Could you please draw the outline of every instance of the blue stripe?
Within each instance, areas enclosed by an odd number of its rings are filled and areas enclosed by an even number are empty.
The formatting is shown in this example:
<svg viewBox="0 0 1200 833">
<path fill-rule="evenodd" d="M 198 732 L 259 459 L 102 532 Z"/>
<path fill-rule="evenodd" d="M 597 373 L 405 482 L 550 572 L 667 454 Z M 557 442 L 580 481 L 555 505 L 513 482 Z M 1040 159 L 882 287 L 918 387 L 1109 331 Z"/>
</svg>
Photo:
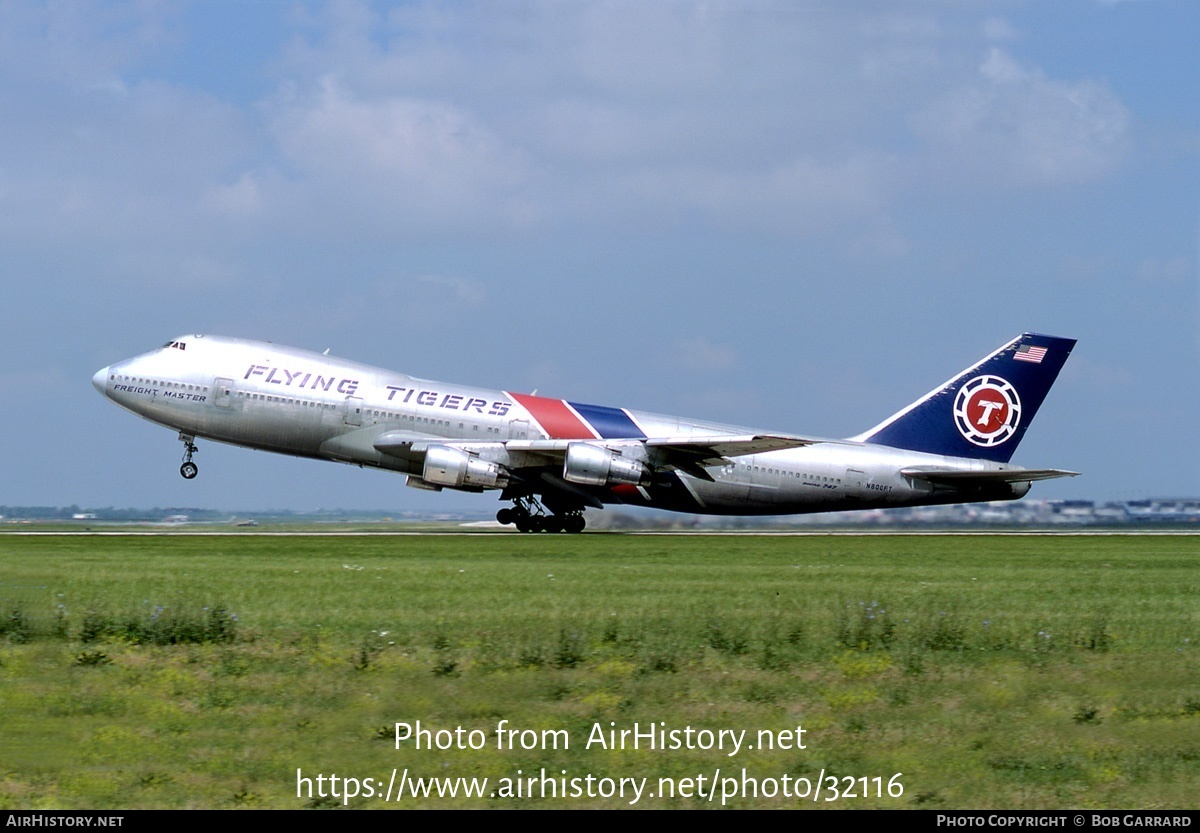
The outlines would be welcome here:
<svg viewBox="0 0 1200 833">
<path fill-rule="evenodd" d="M 614 408 L 569 402 L 568 404 L 577 411 L 584 420 L 588 422 L 601 437 L 606 439 L 627 438 L 642 438 L 646 436 L 636 425 L 624 410 Z"/>
</svg>

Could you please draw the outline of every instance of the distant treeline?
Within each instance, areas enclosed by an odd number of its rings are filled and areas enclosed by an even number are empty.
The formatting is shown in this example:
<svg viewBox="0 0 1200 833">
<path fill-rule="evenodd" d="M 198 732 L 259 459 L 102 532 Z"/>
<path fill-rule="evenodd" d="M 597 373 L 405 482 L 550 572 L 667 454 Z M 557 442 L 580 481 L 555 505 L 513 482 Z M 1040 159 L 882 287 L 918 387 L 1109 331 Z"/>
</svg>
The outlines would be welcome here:
<svg viewBox="0 0 1200 833">
<path fill-rule="evenodd" d="M 0 516 L 5 520 L 81 520 L 143 522 L 159 522 L 169 518 L 186 517 L 187 521 L 198 522 L 227 521 L 233 516 L 277 519 L 328 518 L 338 518 L 353 517 L 357 518 L 384 517 L 384 512 L 337 510 L 294 511 L 288 510 L 272 510 L 261 512 L 238 512 L 190 507 L 119 508 L 111 507 L 99 508 L 72 506 L 0 506 Z"/>
<path fill-rule="evenodd" d="M 230 514 L 209 509 L 189 508 L 84 508 L 74 505 L 62 507 L 48 506 L 0 506 L 0 515 L 7 519 L 54 520 L 70 520 L 80 515 L 94 516 L 95 520 L 124 521 L 159 521 L 166 517 L 174 515 L 184 515 L 193 520 L 214 520 L 228 518 Z"/>
<path fill-rule="evenodd" d="M 766 527 L 839 526 L 881 527 L 980 526 L 1084 526 L 1167 525 L 1200 530 L 1200 498 L 1136 500 L 1100 504 L 1084 500 L 951 505 L 940 507 L 898 508 L 867 512 L 839 512 L 810 515 L 753 517 L 700 516 L 669 513 L 630 512 L 615 508 L 588 515 L 590 529 L 754 529 Z M 455 523 L 491 520 L 490 507 L 475 511 L 431 514 L 390 510 L 343 509 L 234 511 L 186 507 L 129 508 L 64 506 L 0 506 L 0 524 L 41 521 L 132 523 L 248 523 L 436 521 Z"/>
</svg>

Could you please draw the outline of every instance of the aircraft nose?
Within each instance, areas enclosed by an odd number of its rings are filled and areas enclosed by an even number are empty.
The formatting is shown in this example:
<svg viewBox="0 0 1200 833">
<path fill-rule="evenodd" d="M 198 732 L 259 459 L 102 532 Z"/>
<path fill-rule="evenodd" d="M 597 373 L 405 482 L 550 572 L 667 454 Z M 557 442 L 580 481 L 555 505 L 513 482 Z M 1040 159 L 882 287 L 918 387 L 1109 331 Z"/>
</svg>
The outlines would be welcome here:
<svg viewBox="0 0 1200 833">
<path fill-rule="evenodd" d="M 109 374 L 109 367 L 106 366 L 95 373 L 92 378 L 92 384 L 101 395 L 106 394 L 106 386 Z"/>
</svg>

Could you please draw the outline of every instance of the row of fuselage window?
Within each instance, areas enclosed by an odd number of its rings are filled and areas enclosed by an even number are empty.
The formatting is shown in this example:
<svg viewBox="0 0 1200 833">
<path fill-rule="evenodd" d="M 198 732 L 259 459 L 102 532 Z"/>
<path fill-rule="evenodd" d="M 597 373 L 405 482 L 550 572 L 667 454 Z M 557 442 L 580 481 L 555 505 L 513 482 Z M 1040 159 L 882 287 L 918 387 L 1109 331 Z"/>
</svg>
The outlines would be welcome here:
<svg viewBox="0 0 1200 833">
<path fill-rule="evenodd" d="M 449 428 L 452 422 L 448 420 L 442 420 L 363 408 L 363 419 L 372 419 L 376 421 L 409 423 L 415 425 L 437 426 Z M 239 391 L 238 396 L 257 401 L 279 402 L 285 404 L 332 409 L 337 409 L 339 405 L 308 400 Z M 486 432 L 490 434 L 500 434 L 500 428 L 486 427 Z M 463 430 L 466 426 L 460 422 L 458 427 Z M 479 425 L 472 425 L 475 431 L 479 430 Z"/>
<path fill-rule="evenodd" d="M 283 404 L 298 405 L 304 407 L 331 409 L 337 409 L 337 404 L 319 402 L 312 400 L 297 399 L 285 397 L 273 396 L 265 394 L 250 393 L 243 391 L 238 391 L 237 394 L 240 398 L 257 401 L 272 402 L 278 402 Z"/>
<path fill-rule="evenodd" d="M 807 473 L 743 464 L 735 464 L 747 473 L 752 472 L 757 475 L 764 474 L 802 480 L 814 484 L 822 485 L 827 484 L 840 485 L 842 481 L 838 478 L 815 475 Z"/>
<path fill-rule="evenodd" d="M 134 384 L 146 386 L 154 386 L 176 390 L 182 390 L 198 392 L 208 392 L 208 386 L 195 385 L 183 383 L 112 374 L 109 381 L 122 382 L 128 384 Z"/>
<path fill-rule="evenodd" d="M 450 420 L 439 420 L 398 413 L 368 409 L 364 409 L 364 417 L 372 419 L 376 422 L 408 422 L 414 424 L 429 424 L 448 428 L 452 425 Z M 502 432 L 499 427 L 484 426 L 485 433 L 498 435 Z M 459 422 L 457 427 L 461 430 L 466 430 L 465 422 Z M 472 423 L 472 429 L 477 432 L 481 429 L 478 424 Z"/>
</svg>

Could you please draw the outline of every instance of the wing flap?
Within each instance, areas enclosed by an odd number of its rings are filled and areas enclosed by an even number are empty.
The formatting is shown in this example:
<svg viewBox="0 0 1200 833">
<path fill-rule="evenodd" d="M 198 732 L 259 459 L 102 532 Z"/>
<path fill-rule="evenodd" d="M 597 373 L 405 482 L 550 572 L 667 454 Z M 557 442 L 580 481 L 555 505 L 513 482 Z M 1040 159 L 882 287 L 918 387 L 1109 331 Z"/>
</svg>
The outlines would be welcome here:
<svg viewBox="0 0 1200 833">
<path fill-rule="evenodd" d="M 730 457 L 802 447 L 825 441 L 788 435 L 757 434 L 751 435 L 685 436 L 681 437 L 651 438 L 642 441 L 647 447 L 663 449 L 670 452 L 709 456 L 718 458 Z"/>
<path fill-rule="evenodd" d="M 703 467 L 728 464 L 728 458 L 771 451 L 802 447 L 825 441 L 795 436 L 762 434 L 758 435 L 743 435 L 685 436 L 598 440 L 511 440 L 504 444 L 508 451 L 540 456 L 548 464 L 561 463 L 571 443 L 584 442 L 617 451 L 625 449 L 639 449 L 648 458 L 651 466 L 658 469 L 677 469 L 703 480 L 713 479 Z"/>
<path fill-rule="evenodd" d="M 821 441 L 796 436 L 780 435 L 765 435 L 723 436 L 652 438 L 645 440 L 645 445 L 652 456 L 660 457 L 659 467 L 679 470 L 696 478 L 711 482 L 715 479 L 704 467 L 729 464 L 729 458 L 766 452 L 805 447 Z"/>
</svg>

